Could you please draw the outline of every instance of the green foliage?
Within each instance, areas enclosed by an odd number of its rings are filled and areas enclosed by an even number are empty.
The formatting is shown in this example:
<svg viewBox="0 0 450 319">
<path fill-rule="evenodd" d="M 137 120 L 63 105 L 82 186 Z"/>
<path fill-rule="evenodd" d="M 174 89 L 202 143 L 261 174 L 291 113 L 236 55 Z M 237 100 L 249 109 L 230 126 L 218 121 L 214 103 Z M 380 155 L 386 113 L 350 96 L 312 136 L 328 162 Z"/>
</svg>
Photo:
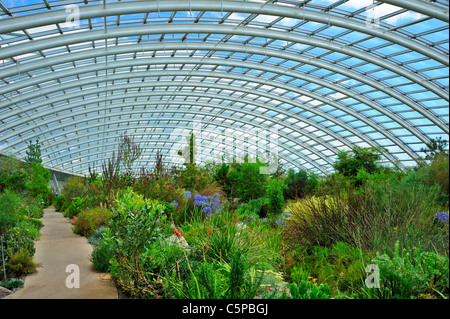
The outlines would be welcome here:
<svg viewBox="0 0 450 319">
<path fill-rule="evenodd" d="M 0 157 L 0 192 L 3 192 L 6 188 L 16 192 L 22 192 L 28 190 L 26 185 L 28 178 L 28 173 L 26 172 L 24 164 L 15 158 L 11 156 L 7 156 L 3 157 Z"/>
<path fill-rule="evenodd" d="M 27 156 L 25 158 L 26 163 L 31 167 L 32 167 L 36 164 L 40 164 L 42 163 L 41 154 L 41 147 L 39 141 L 40 140 L 36 140 L 34 144 L 33 144 L 31 140 L 30 140 L 27 146 L 28 146 L 28 150 L 26 152 Z"/>
<path fill-rule="evenodd" d="M 93 247 L 93 250 L 89 258 L 92 263 L 94 269 L 100 272 L 107 272 L 110 266 L 110 262 L 114 257 L 114 253 L 112 244 L 108 241 L 104 241 L 100 240 L 98 244 Z"/>
<path fill-rule="evenodd" d="M 79 197 L 83 197 L 86 193 L 86 187 L 83 178 L 82 178 L 78 176 L 71 176 L 65 180 L 64 189 L 63 187 L 62 193 L 66 198 L 66 200 L 71 200 L 74 198 Z"/>
<path fill-rule="evenodd" d="M 359 285 L 366 275 L 365 270 L 366 265 L 370 263 L 370 257 L 361 250 L 342 242 L 336 242 L 330 247 L 315 246 L 310 249 L 303 249 L 300 247 L 296 247 L 295 252 L 297 254 L 295 265 L 288 270 L 291 280 L 297 284 L 304 280 L 313 282 L 317 281 L 325 284 L 338 290 L 346 290 Z"/>
<path fill-rule="evenodd" d="M 18 214 L 21 203 L 20 197 L 7 189 L 4 193 L 0 194 L 0 234 L 3 234 L 20 220 L 23 218 Z"/>
<path fill-rule="evenodd" d="M 266 184 L 267 176 L 260 173 L 260 168 L 264 165 L 260 163 L 243 163 L 243 164 L 232 169 L 228 172 L 227 177 L 228 180 L 231 185 L 230 190 L 230 196 L 239 198 L 240 202 L 247 202 L 250 200 L 262 197 L 265 195 L 266 188 Z"/>
<path fill-rule="evenodd" d="M 50 200 L 50 196 L 52 196 L 52 190 L 48 187 L 51 175 L 49 170 L 45 168 L 42 164 L 36 163 L 31 166 L 30 171 L 30 178 L 28 186 L 32 196 L 41 201 L 43 207 L 47 207 L 51 204 Z"/>
<path fill-rule="evenodd" d="M 366 148 L 362 148 L 355 146 L 351 151 L 344 151 L 337 154 L 337 159 L 333 166 L 336 171 L 348 177 L 355 177 L 360 169 L 364 169 L 370 174 L 374 174 L 380 170 L 380 166 L 378 162 L 381 158 L 381 151 L 374 147 Z"/>
<path fill-rule="evenodd" d="M 430 163 L 423 165 L 418 168 L 418 173 L 423 175 L 423 182 L 427 185 L 432 185 L 437 184 L 440 188 L 442 193 L 446 195 L 447 206 L 448 206 L 449 186 L 449 156 L 442 154 L 437 154 L 432 158 Z"/>
<path fill-rule="evenodd" d="M 301 169 L 297 173 L 292 169 L 290 169 L 284 182 L 286 186 L 283 194 L 286 199 L 292 199 L 303 198 L 308 195 L 312 195 L 318 186 L 319 181 L 317 175 L 313 174 Z"/>
<path fill-rule="evenodd" d="M 75 233 L 84 236 L 88 237 L 94 233 L 96 229 L 97 229 L 101 226 L 107 225 L 110 219 L 110 213 L 108 209 L 100 207 L 91 208 L 86 210 L 81 211 L 77 216 L 73 223 L 73 229 Z"/>
<path fill-rule="evenodd" d="M 0 281 L 0 287 L 3 287 L 10 290 L 23 287 L 24 283 L 23 281 L 18 279 L 11 278 L 7 280 Z"/>
<path fill-rule="evenodd" d="M 267 216 L 268 210 L 269 209 L 265 207 L 268 205 L 268 199 L 266 197 L 254 199 L 246 203 L 241 204 L 238 209 L 238 213 L 242 215 L 243 214 L 250 216 L 254 215 L 258 215 L 260 218 L 264 218 Z"/>
<path fill-rule="evenodd" d="M 111 236 L 115 257 L 112 262 L 111 269 L 113 275 L 121 286 L 127 291 L 132 294 L 138 293 L 140 284 L 146 285 L 142 280 L 143 265 L 140 257 L 145 247 L 149 242 L 157 240 L 162 227 L 167 217 L 166 213 L 167 205 L 156 200 L 146 199 L 141 195 L 134 192 L 129 188 L 118 193 L 117 207 L 113 213 L 113 217 L 110 222 Z"/>
<path fill-rule="evenodd" d="M 31 231 L 27 231 L 25 227 L 19 227 L 19 223 L 18 226 L 11 227 L 9 234 L 4 241 L 9 252 L 14 254 L 20 251 L 28 251 L 30 256 L 33 256 L 35 252 L 35 248 L 33 239 L 35 239 L 39 236 L 35 234 L 37 230 Z M 31 227 L 27 229 L 31 230 Z"/>
<path fill-rule="evenodd" d="M 448 156 L 447 148 L 448 144 L 447 140 L 442 139 L 442 137 L 439 137 L 435 139 L 434 138 L 430 138 L 430 142 L 426 143 L 426 147 L 419 150 L 425 153 L 425 159 L 429 160 L 441 155 L 446 156 Z"/>
<path fill-rule="evenodd" d="M 371 183 L 367 184 L 364 189 L 357 191 L 349 191 L 345 194 L 338 193 L 333 196 L 306 199 L 299 205 L 294 205 L 291 212 L 292 216 L 286 228 L 286 239 L 293 244 L 299 242 L 308 247 L 319 245 L 328 247 L 339 240 L 357 247 L 361 246 L 365 250 L 376 250 L 388 252 L 392 249 L 396 240 L 400 240 L 403 247 L 409 247 L 418 242 L 423 249 L 428 249 L 433 246 L 439 247 L 440 251 L 445 251 L 445 242 L 449 235 L 436 231 L 434 224 L 434 215 L 439 206 L 439 190 L 437 186 L 427 186 L 417 182 L 417 178 L 413 173 L 406 175 L 403 179 L 379 184 Z"/>
<path fill-rule="evenodd" d="M 64 215 L 65 217 L 70 219 L 79 214 L 82 210 L 84 208 L 83 203 L 83 198 L 77 197 L 71 201 L 67 208 L 64 212 Z"/>
<path fill-rule="evenodd" d="M 309 283 L 306 281 L 302 280 L 298 286 L 296 283 L 290 283 L 289 288 L 290 294 L 292 299 L 330 299 L 330 288 L 326 285 L 323 284 L 318 286 L 314 284 Z"/>
<path fill-rule="evenodd" d="M 269 206 L 269 211 L 271 215 L 276 215 L 281 214 L 283 210 L 284 200 L 283 192 L 286 187 L 287 187 L 282 180 L 272 179 L 271 179 L 267 187 L 267 195 Z"/>
<path fill-rule="evenodd" d="M 7 261 L 6 260 L 6 265 L 7 271 L 13 273 L 17 276 L 25 275 L 33 273 L 37 271 L 38 264 L 34 262 L 28 250 L 20 250 L 15 253 L 9 251 L 9 257 Z"/>
<path fill-rule="evenodd" d="M 377 254 L 377 257 L 372 261 L 379 266 L 380 282 L 381 286 L 380 289 L 374 289 L 368 293 L 370 297 L 385 298 L 398 298 L 402 299 L 411 298 L 426 298 L 429 296 L 448 299 L 449 295 L 449 261 L 448 256 L 442 256 L 433 251 L 421 251 L 417 247 L 411 250 L 401 249 L 398 241 L 395 245 L 395 250 L 392 257 L 386 254 Z"/>
<path fill-rule="evenodd" d="M 65 195 L 61 194 L 54 199 L 53 204 L 57 212 L 61 212 L 63 211 L 62 209 L 64 204 L 66 200 L 66 199 Z"/>
<path fill-rule="evenodd" d="M 0 193 L 6 189 L 13 190 L 11 191 L 22 193 L 27 191 L 28 174 L 23 167 L 22 163 L 11 157 L 2 157 L 0 160 Z"/>
<path fill-rule="evenodd" d="M 181 184 L 182 188 L 188 189 L 194 192 L 196 191 L 200 192 L 213 182 L 213 178 L 210 173 L 207 167 L 200 167 L 195 164 L 187 164 L 181 172 Z"/>
</svg>

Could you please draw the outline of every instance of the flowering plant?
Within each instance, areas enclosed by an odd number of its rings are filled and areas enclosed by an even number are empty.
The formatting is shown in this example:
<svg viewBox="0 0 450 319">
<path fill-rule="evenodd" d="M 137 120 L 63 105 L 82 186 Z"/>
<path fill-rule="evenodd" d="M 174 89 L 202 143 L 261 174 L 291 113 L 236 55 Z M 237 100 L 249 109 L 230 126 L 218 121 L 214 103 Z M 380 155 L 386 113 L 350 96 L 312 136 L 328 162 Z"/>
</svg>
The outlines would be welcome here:
<svg viewBox="0 0 450 319">
<path fill-rule="evenodd" d="M 449 213 L 447 212 L 438 212 L 434 215 L 441 223 L 446 224 L 448 224 L 449 218 Z"/>
</svg>

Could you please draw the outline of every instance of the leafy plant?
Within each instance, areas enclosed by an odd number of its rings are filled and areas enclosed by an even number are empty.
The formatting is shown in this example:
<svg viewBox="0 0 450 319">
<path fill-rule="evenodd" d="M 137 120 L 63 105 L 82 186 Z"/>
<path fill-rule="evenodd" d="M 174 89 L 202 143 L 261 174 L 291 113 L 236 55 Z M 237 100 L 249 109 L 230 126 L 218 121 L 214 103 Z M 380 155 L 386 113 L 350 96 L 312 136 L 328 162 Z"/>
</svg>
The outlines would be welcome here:
<svg viewBox="0 0 450 319">
<path fill-rule="evenodd" d="M 308 195 L 312 195 L 315 190 L 318 186 L 319 181 L 316 175 L 301 169 L 296 172 L 292 169 L 290 169 L 284 182 L 286 186 L 283 193 L 285 199 L 295 199 L 302 198 Z"/>
<path fill-rule="evenodd" d="M 12 278 L 11 278 L 7 280 L 0 281 L 0 287 L 3 287 L 7 289 L 12 290 L 18 288 L 23 287 L 24 283 L 23 281 L 18 279 Z"/>
<path fill-rule="evenodd" d="M 25 160 L 28 165 L 32 167 L 36 164 L 40 164 L 42 163 L 41 154 L 41 148 L 38 138 L 33 145 L 31 139 L 29 142 L 27 146 L 28 146 L 28 150 L 26 151 L 26 155 Z"/>
<path fill-rule="evenodd" d="M 67 218 L 72 219 L 73 217 L 78 215 L 82 210 L 84 208 L 83 203 L 83 198 L 77 197 L 70 202 L 70 203 L 67 208 L 64 212 L 64 216 Z"/>
<path fill-rule="evenodd" d="M 4 193 L 0 194 L 0 235 L 3 234 L 19 221 L 23 218 L 18 214 L 21 201 L 20 197 L 7 189 Z"/>
<path fill-rule="evenodd" d="M 54 199 L 53 204 L 57 212 L 61 212 L 63 211 L 62 209 L 64 204 L 66 200 L 66 196 L 64 194 L 60 194 Z"/>
<path fill-rule="evenodd" d="M 368 173 L 373 174 L 380 170 L 380 166 L 378 163 L 381 158 L 381 151 L 378 149 L 373 147 L 367 148 L 362 148 L 355 145 L 351 151 L 344 151 L 337 154 L 337 159 L 333 165 L 334 169 L 338 172 L 348 177 L 355 177 L 360 169 L 365 169 Z"/>
<path fill-rule="evenodd" d="M 306 281 L 302 280 L 298 286 L 296 283 L 291 283 L 289 286 L 290 296 L 291 294 L 292 299 L 330 299 L 330 289 L 327 285 L 321 284 L 322 285 L 317 285 L 313 283 L 309 283 Z"/>
<path fill-rule="evenodd" d="M 113 248 L 110 242 L 105 241 L 101 241 L 95 245 L 89 259 L 92 263 L 94 269 L 100 272 L 107 272 L 110 266 L 110 262 L 114 257 L 114 253 Z"/>
<path fill-rule="evenodd" d="M 268 185 L 267 190 L 267 195 L 269 206 L 269 210 L 271 215 L 277 215 L 282 213 L 283 209 L 284 201 L 283 190 L 287 187 L 282 180 L 272 179 L 271 179 Z"/>
<path fill-rule="evenodd" d="M 76 219 L 73 223 L 73 228 L 75 233 L 84 236 L 88 237 L 94 233 L 96 229 L 103 225 L 107 225 L 109 221 L 111 215 L 108 209 L 100 207 L 96 207 L 81 211 L 78 215 Z"/>
<path fill-rule="evenodd" d="M 8 271 L 13 273 L 17 276 L 30 274 L 36 272 L 37 268 L 40 264 L 35 263 L 30 255 L 30 252 L 27 250 L 20 250 L 15 253 L 9 252 L 9 257 L 6 263 L 6 268 L 7 266 Z"/>
<path fill-rule="evenodd" d="M 370 295 L 380 298 L 420 298 L 427 295 L 432 295 L 436 298 L 443 298 L 448 299 L 449 293 L 449 260 L 447 256 L 442 256 L 433 251 L 420 251 L 417 247 L 412 250 L 401 249 L 399 243 L 400 242 L 396 242 L 393 257 L 386 254 L 378 255 L 372 262 L 378 265 L 379 269 L 381 287 L 372 291 Z"/>
<path fill-rule="evenodd" d="M 146 285 L 145 278 L 143 272 L 143 265 L 140 257 L 145 247 L 149 242 L 157 240 L 158 236 L 167 217 L 165 213 L 168 209 L 168 205 L 155 200 L 144 199 L 143 196 L 133 192 L 130 187 L 125 190 L 119 192 L 115 211 L 113 211 L 113 216 L 110 222 L 111 236 L 115 257 L 112 262 L 111 269 L 113 275 L 124 289 L 132 294 L 139 293 L 139 289 L 140 285 Z"/>
<path fill-rule="evenodd" d="M 227 179 L 231 185 L 230 190 L 230 196 L 238 198 L 242 202 L 247 202 L 250 200 L 262 197 L 265 195 L 266 188 L 266 184 L 267 176 L 263 174 L 260 174 L 260 168 L 264 165 L 260 163 L 244 163 L 229 170 L 227 174 Z"/>
</svg>

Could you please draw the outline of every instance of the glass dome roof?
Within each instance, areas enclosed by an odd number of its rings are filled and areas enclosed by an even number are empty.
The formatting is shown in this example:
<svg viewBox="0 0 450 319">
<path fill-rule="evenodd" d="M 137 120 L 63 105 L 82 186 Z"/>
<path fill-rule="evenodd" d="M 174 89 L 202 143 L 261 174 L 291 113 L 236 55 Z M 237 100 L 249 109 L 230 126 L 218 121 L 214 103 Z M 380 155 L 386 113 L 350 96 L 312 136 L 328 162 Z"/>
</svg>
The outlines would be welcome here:
<svg viewBox="0 0 450 319">
<path fill-rule="evenodd" d="M 357 145 L 361 147 L 380 146 L 386 150 L 384 162 L 401 168 L 415 165 L 416 159 L 423 155 L 420 151 L 431 138 L 449 138 L 449 2 L 417 0 L 250 0 L 246 1 L 208 0 L 160 1 L 114 0 L 0 0 L 0 153 L 24 157 L 28 141 L 40 139 L 43 163 L 47 167 L 64 172 L 86 174 L 89 166 L 97 167 L 112 154 L 120 134 L 127 133 L 145 149 L 138 166 L 151 164 L 158 149 L 167 155 L 180 140 L 179 131 L 192 131 L 193 123 L 200 123 L 201 130 L 213 132 L 199 144 L 208 156 L 217 148 L 219 136 L 231 130 L 243 133 L 255 130 L 276 130 L 278 158 L 286 168 L 297 167 L 323 174 L 330 172 L 337 153 Z"/>
</svg>

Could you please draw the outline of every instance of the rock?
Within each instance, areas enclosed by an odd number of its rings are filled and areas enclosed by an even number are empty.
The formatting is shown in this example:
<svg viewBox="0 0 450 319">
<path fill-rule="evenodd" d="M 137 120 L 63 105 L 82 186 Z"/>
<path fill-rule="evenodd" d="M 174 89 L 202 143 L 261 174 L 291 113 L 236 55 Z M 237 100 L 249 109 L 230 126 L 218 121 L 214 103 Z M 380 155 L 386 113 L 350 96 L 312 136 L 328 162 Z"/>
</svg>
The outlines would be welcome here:
<svg viewBox="0 0 450 319">
<path fill-rule="evenodd" d="M 178 238 L 175 234 L 166 239 L 167 244 L 172 245 L 176 245 L 181 247 L 187 250 L 189 250 L 189 246 L 187 242 L 184 237 Z"/>
<path fill-rule="evenodd" d="M 12 291 L 6 288 L 2 287 L 0 287 L 0 298 L 6 297 L 7 296 L 12 293 Z"/>
</svg>

